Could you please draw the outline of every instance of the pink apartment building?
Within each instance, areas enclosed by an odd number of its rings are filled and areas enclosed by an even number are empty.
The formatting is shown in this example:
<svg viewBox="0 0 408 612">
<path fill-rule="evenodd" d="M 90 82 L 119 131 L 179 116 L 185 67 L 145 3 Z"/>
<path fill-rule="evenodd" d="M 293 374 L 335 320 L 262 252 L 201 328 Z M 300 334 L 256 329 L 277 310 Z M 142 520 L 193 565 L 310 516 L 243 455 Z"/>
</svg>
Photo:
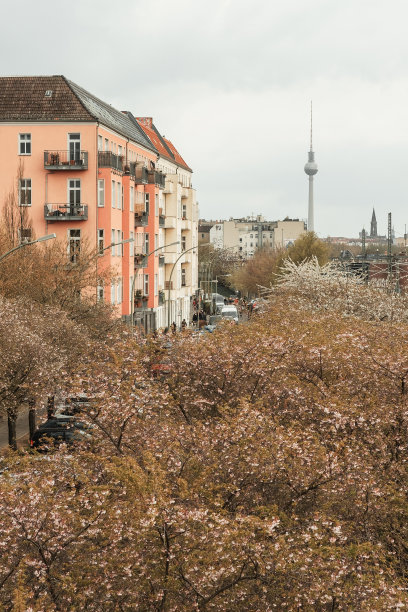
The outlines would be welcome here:
<svg viewBox="0 0 408 612">
<path fill-rule="evenodd" d="M 28 207 L 33 231 L 36 236 L 53 233 L 67 244 L 67 257 L 75 261 L 85 240 L 99 250 L 97 267 L 110 266 L 113 272 L 111 286 L 98 287 L 98 297 L 115 304 L 119 315 L 128 320 L 139 303 L 132 301 L 132 290 L 137 288 L 137 300 L 141 299 L 146 313 L 145 324 L 148 329 L 155 328 L 154 311 L 158 307 L 161 295 L 157 281 L 162 258 L 160 250 L 147 257 L 158 245 L 159 228 L 164 226 L 164 218 L 158 205 L 160 192 L 165 186 L 165 174 L 157 169 L 158 151 L 131 113 L 122 113 L 62 76 L 38 77 L 0 77 L 0 208 L 15 183 L 20 166 L 23 174 L 18 186 L 20 205 Z M 135 241 L 126 244 L 116 244 L 130 238 Z"/>
</svg>

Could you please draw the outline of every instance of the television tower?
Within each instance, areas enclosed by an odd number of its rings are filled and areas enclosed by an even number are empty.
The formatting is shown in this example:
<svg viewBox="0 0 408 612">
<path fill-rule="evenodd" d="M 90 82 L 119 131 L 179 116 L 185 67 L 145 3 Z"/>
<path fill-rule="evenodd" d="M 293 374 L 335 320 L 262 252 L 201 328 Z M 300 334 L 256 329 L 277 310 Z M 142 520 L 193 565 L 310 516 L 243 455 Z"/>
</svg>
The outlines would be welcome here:
<svg viewBox="0 0 408 612">
<path fill-rule="evenodd" d="M 309 190 L 308 213 L 308 231 L 314 231 L 314 213 L 313 190 L 313 179 L 314 175 L 318 172 L 318 167 L 315 161 L 313 149 L 312 144 L 312 102 L 311 104 L 311 119 L 310 142 L 310 150 L 308 153 L 308 162 L 305 164 L 304 169 L 305 173 L 309 176 Z"/>
</svg>

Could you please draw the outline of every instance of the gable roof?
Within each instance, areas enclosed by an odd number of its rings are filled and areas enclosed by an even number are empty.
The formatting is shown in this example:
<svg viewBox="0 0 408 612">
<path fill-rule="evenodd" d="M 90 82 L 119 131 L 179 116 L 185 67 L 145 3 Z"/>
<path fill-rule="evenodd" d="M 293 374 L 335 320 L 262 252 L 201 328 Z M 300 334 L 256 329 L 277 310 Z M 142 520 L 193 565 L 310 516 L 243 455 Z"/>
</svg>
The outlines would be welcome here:
<svg viewBox="0 0 408 612">
<path fill-rule="evenodd" d="M 130 139 L 157 154 L 155 147 L 140 128 L 125 114 L 106 103 L 73 82 L 60 75 L 54 76 L 0 77 L 0 122 L 55 122 L 59 121 L 86 122 L 93 122 L 98 121 L 105 126 Z"/>
<path fill-rule="evenodd" d="M 151 141 L 161 156 L 186 169 L 191 172 L 193 171 L 187 164 L 170 141 L 160 134 L 155 126 L 151 117 L 137 117 L 136 119 L 139 125 Z"/>
<path fill-rule="evenodd" d="M 94 121 L 93 117 L 78 98 L 74 95 L 66 80 L 61 76 L 33 76 L 29 77 L 0 77 L 0 121 L 13 121 L 17 122 L 38 121 Z M 48 97 L 45 92 L 51 92 Z"/>
</svg>

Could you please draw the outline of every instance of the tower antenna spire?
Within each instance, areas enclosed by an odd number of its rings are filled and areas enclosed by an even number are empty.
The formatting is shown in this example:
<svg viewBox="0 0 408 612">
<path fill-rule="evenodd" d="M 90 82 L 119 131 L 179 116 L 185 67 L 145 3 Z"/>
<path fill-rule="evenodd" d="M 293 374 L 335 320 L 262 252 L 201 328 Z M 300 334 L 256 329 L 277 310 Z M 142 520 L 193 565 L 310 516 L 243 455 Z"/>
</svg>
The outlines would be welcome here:
<svg viewBox="0 0 408 612">
<path fill-rule="evenodd" d="M 309 178 L 309 191 L 308 214 L 308 222 L 307 226 L 309 231 L 314 231 L 314 212 L 313 189 L 313 179 L 314 175 L 318 172 L 318 167 L 316 163 L 312 146 L 313 117 L 312 112 L 312 102 L 311 100 L 310 115 L 310 150 L 308 154 L 308 161 L 305 165 L 304 170 Z"/>
</svg>

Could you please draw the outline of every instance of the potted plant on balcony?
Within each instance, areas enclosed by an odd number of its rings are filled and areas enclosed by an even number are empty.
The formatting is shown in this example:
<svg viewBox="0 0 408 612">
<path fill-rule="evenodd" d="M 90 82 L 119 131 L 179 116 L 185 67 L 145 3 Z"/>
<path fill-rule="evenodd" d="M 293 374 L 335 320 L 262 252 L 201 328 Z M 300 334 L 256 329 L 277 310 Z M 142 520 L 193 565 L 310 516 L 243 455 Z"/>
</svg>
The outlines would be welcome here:
<svg viewBox="0 0 408 612">
<path fill-rule="evenodd" d="M 135 299 L 134 297 L 135 303 L 135 307 L 137 308 L 141 307 L 142 303 L 142 291 L 139 289 L 137 289 L 135 293 Z"/>
</svg>

